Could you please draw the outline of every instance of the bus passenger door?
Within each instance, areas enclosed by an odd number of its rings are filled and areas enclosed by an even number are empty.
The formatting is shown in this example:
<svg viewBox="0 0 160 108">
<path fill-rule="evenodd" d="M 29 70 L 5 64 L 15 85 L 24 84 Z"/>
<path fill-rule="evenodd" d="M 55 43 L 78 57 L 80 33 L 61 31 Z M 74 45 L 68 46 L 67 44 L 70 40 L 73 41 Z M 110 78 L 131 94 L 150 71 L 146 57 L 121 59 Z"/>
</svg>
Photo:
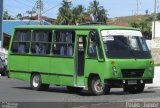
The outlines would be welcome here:
<svg viewBox="0 0 160 108">
<path fill-rule="evenodd" d="M 76 83 L 75 81 L 77 87 L 78 86 L 84 86 L 84 70 L 85 58 L 86 44 L 86 36 L 78 36 L 77 42 L 77 46 L 76 57 L 75 55 L 76 59 L 75 58 L 76 61 L 75 63 L 76 67 Z"/>
</svg>

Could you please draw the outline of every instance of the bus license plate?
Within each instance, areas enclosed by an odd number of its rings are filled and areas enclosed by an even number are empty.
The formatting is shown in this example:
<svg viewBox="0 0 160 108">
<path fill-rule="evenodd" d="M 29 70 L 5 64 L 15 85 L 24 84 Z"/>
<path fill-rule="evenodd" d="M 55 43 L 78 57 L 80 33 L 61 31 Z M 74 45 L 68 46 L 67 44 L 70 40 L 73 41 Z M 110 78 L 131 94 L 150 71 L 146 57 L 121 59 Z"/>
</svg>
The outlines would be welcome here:
<svg viewBox="0 0 160 108">
<path fill-rule="evenodd" d="M 128 84 L 137 84 L 137 81 L 135 80 L 128 80 Z"/>
</svg>

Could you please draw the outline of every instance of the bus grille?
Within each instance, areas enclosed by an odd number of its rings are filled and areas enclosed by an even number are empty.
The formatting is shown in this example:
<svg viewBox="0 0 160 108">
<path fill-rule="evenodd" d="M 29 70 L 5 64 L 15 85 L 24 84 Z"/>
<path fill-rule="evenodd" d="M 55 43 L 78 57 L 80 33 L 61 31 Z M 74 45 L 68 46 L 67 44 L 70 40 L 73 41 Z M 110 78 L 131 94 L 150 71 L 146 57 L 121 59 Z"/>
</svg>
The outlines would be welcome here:
<svg viewBox="0 0 160 108">
<path fill-rule="evenodd" d="M 125 78 L 131 78 L 142 77 L 144 73 L 144 69 L 122 69 L 121 72 L 122 72 L 122 76 Z"/>
</svg>

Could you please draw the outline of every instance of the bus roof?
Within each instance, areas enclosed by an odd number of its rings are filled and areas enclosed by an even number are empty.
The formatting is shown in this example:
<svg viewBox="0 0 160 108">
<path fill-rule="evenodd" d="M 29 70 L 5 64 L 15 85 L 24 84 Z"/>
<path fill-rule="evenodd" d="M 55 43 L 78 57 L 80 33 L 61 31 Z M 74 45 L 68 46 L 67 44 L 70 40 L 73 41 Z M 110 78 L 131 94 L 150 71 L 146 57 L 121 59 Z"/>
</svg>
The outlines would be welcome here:
<svg viewBox="0 0 160 108">
<path fill-rule="evenodd" d="M 99 25 L 89 26 L 91 25 L 80 26 L 66 25 L 41 25 L 37 26 L 18 26 L 14 28 L 17 29 L 93 29 L 108 30 L 134 30 L 138 31 L 141 29 L 129 27 L 119 26 L 109 26 Z"/>
</svg>

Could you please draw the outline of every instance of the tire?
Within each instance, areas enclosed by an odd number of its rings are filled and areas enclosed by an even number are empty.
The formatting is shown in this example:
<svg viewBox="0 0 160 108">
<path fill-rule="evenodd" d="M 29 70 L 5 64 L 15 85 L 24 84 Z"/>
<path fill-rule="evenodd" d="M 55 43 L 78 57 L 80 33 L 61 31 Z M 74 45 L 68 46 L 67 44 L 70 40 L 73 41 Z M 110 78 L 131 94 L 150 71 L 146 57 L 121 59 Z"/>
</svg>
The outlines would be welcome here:
<svg viewBox="0 0 160 108">
<path fill-rule="evenodd" d="M 5 71 L 2 71 L 1 74 L 1 76 L 6 76 L 6 75 Z"/>
<path fill-rule="evenodd" d="M 110 92 L 110 87 L 108 85 L 102 84 L 101 83 L 100 78 L 97 76 L 96 76 L 92 78 L 91 79 L 89 82 L 89 88 L 88 86 L 89 91 L 91 94 L 96 96 L 101 95 L 109 94 Z"/>
<path fill-rule="evenodd" d="M 78 87 L 67 86 L 67 90 L 72 93 L 80 93 L 83 89 L 84 88 Z"/>
<path fill-rule="evenodd" d="M 128 92 L 128 89 L 126 85 L 124 85 L 123 88 L 123 92 Z"/>
<path fill-rule="evenodd" d="M 6 67 L 5 66 L 1 73 L 1 76 L 7 76 L 8 74 Z"/>
<path fill-rule="evenodd" d="M 145 85 L 146 84 L 139 84 L 135 85 L 127 85 L 122 88 L 126 91 L 127 91 L 132 94 L 141 93 L 144 91 Z"/>
<path fill-rule="evenodd" d="M 41 91 L 42 90 L 48 90 L 49 86 L 49 84 L 42 84 L 42 82 L 40 74 L 36 73 L 31 76 L 30 85 L 33 90 Z"/>
</svg>

